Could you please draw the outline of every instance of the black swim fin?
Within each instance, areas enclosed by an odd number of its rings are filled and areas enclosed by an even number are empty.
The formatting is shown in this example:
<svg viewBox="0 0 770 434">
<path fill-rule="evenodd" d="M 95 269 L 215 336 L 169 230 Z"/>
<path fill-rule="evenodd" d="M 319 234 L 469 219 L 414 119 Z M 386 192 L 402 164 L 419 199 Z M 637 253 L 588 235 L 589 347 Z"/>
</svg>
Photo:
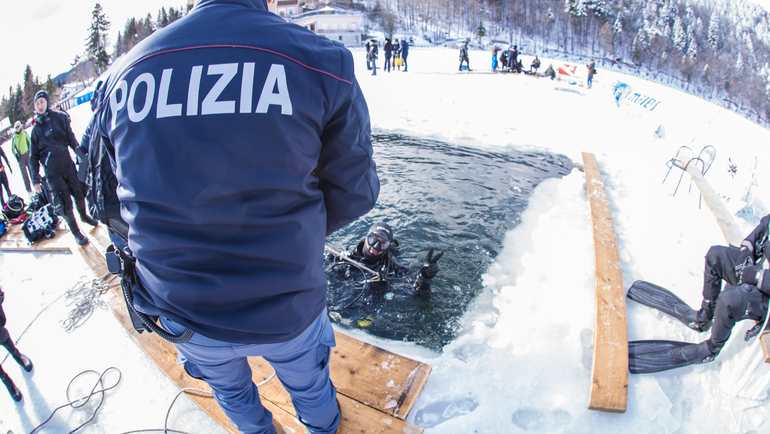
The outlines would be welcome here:
<svg viewBox="0 0 770 434">
<path fill-rule="evenodd" d="M 634 374 L 654 373 L 701 363 L 706 363 L 714 360 L 715 355 L 708 346 L 707 342 L 693 343 L 658 340 L 629 341 L 629 371 Z"/>
<path fill-rule="evenodd" d="M 627 297 L 643 305 L 654 308 L 671 316 L 677 319 L 692 329 L 698 331 L 702 331 L 701 326 L 699 326 L 697 316 L 697 311 L 693 309 L 685 302 L 670 291 L 666 289 L 649 282 L 639 280 L 633 283 L 628 291 Z"/>
</svg>

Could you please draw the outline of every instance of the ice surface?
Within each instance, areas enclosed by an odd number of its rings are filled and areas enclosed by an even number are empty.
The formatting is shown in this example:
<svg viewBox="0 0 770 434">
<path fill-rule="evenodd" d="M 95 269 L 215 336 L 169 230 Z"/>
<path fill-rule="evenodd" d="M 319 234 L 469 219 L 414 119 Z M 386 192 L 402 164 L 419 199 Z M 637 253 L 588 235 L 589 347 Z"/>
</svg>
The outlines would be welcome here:
<svg viewBox="0 0 770 434">
<path fill-rule="evenodd" d="M 770 433 L 769 368 L 758 360 L 758 345 L 743 343 L 742 333 L 751 324 L 740 324 L 718 362 L 660 374 L 629 377 L 629 410 L 623 415 L 587 411 L 594 308 L 592 235 L 582 173 L 575 171 L 563 179 L 545 181 L 534 193 L 520 223 L 512 222 L 502 250 L 485 274 L 485 288 L 464 316 L 458 338 L 438 354 L 406 343 L 386 341 L 355 332 L 354 336 L 431 363 L 434 371 L 409 420 L 427 427 L 427 434 L 506 433 L 633 434 Z M 719 228 L 707 209 L 698 209 L 698 193 L 688 193 L 686 180 L 675 198 L 672 179 L 662 184 L 666 162 L 682 144 L 697 150 L 709 143 L 717 148 L 717 158 L 707 178 L 722 197 L 731 213 L 740 212 L 740 230 L 747 234 L 764 211 L 770 189 L 770 171 L 759 169 L 770 166 L 769 132 L 732 113 L 681 92 L 601 69 L 592 91 L 523 76 L 455 73 L 458 54 L 454 50 L 414 48 L 410 53 L 410 71 L 366 75 L 362 50 L 354 50 L 358 77 L 370 108 L 374 128 L 489 149 L 533 147 L 567 155 L 579 163 L 581 150 L 596 153 L 607 184 L 620 245 L 625 284 L 641 278 L 667 286 L 693 306 L 699 304 L 704 255 L 710 245 L 724 243 Z M 124 375 L 122 385 L 109 393 L 97 423 L 82 432 L 100 433 L 159 426 L 176 389 L 133 344 L 109 313 L 97 310 L 82 327 L 67 335 L 58 322 L 67 312 L 63 309 L 46 312 L 24 337 L 19 347 L 36 362 L 34 375 L 23 374 L 11 361 L 2 365 L 19 384 L 27 399 L 18 407 L 0 393 L 0 430 L 28 431 L 64 400 L 65 385 L 79 370 L 120 366 Z M 71 256 L 45 256 L 1 255 L 0 282 L 5 290 L 10 332 L 17 335 L 46 303 L 76 283 L 77 259 Z M 629 338 L 700 341 L 707 338 L 656 312 L 633 304 L 628 307 Z M 615 105 L 610 88 L 619 79 L 664 102 L 653 114 Z M 171 426 L 197 433 L 224 432 L 184 397 L 172 415 Z M 83 416 L 67 409 L 55 418 L 50 432 L 62 432 Z M 87 105 L 71 111 L 76 135 L 82 134 L 89 117 Z M 472 52 L 471 67 L 480 70 L 488 68 L 488 52 Z M 728 170 L 728 157 L 739 167 L 734 177 Z M 12 175 L 13 189 L 21 191 L 20 179 Z M 666 134 L 661 138 L 654 135 L 661 124 Z M 11 156 L 8 142 L 3 149 Z"/>
</svg>

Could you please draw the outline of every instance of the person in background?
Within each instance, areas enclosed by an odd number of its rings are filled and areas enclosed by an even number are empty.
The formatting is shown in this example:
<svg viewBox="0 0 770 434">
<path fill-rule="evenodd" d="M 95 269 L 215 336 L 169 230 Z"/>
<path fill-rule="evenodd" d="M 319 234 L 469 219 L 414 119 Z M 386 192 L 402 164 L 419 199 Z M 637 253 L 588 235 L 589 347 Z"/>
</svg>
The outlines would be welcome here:
<svg viewBox="0 0 770 434">
<path fill-rule="evenodd" d="M 384 64 L 384 71 L 391 72 L 392 65 L 391 64 L 391 60 L 393 53 L 393 45 L 390 39 L 386 37 L 384 47 L 384 57 L 385 55 Z"/>
<path fill-rule="evenodd" d="M 378 42 L 374 38 L 371 42 L 368 53 L 368 59 L 371 66 L 372 74 L 374 76 L 376 76 L 377 70 L 377 64 L 376 64 L 379 52 Z"/>
<path fill-rule="evenodd" d="M 466 40 L 463 44 L 460 49 L 459 58 L 460 62 L 458 70 L 461 71 L 466 70 L 471 71 L 469 63 L 469 40 Z M 465 63 L 465 69 L 462 67 Z"/>
<path fill-rule="evenodd" d="M 0 286 L 0 344 L 7 350 L 9 355 L 27 372 L 31 372 L 33 368 L 33 364 L 30 359 L 19 351 L 5 326 L 6 322 L 6 317 L 2 306 L 5 296 Z M 3 369 L 0 364 L 0 379 L 6 387 L 13 400 L 19 402 L 23 399 L 23 395 L 7 373 Z"/>
<path fill-rule="evenodd" d="M 41 179 L 39 172 L 41 163 L 44 168 L 48 189 L 55 212 L 65 220 L 78 244 L 82 246 L 88 244 L 88 239 L 81 233 L 73 213 L 72 198 L 74 198 L 76 207 L 82 221 L 93 226 L 97 226 L 98 222 L 90 217 L 86 211 L 83 184 L 78 178 L 75 166 L 70 156 L 69 149 L 77 152 L 79 145 L 70 124 L 70 117 L 64 113 L 49 109 L 48 93 L 43 90 L 36 92 L 34 99 L 35 115 L 35 125 L 32 130 L 30 153 L 30 172 L 36 193 L 42 192 Z"/>
<path fill-rule="evenodd" d="M 549 64 L 548 68 L 545 71 L 545 76 L 550 78 L 551 80 L 555 80 L 556 76 L 556 73 L 554 69 L 552 64 Z"/>
<path fill-rule="evenodd" d="M 497 54 L 500 49 L 499 48 L 495 46 L 492 50 L 492 63 L 491 68 L 492 72 L 497 72 L 498 64 L 498 54 Z"/>
<path fill-rule="evenodd" d="M 402 39 L 401 44 L 401 56 L 403 61 L 403 65 L 404 67 L 403 72 L 407 72 L 408 70 L 408 64 L 407 59 L 408 59 L 410 43 L 405 39 Z"/>
<path fill-rule="evenodd" d="M 593 62 L 592 60 L 587 66 L 587 86 L 590 90 L 592 87 L 594 77 L 597 73 L 594 60 Z"/>
<path fill-rule="evenodd" d="M 538 56 L 535 56 L 535 57 L 531 64 L 530 71 L 532 73 L 536 75 L 541 65 L 541 62 Z"/>
<path fill-rule="evenodd" d="M 394 49 L 394 61 L 393 59 L 394 67 L 400 72 L 403 65 L 402 52 L 401 45 L 399 39 L 394 39 L 393 47 Z"/>
<path fill-rule="evenodd" d="M 3 188 L 7 194 L 9 201 L 12 195 L 10 190 L 9 181 L 8 177 L 6 173 L 6 168 L 2 162 L 4 159 L 7 166 L 7 170 L 11 171 L 9 162 L 6 155 L 0 146 L 0 209 L 5 207 L 6 202 L 3 195 Z"/>
<path fill-rule="evenodd" d="M 367 65 L 367 70 L 371 70 L 370 49 L 371 51 L 371 41 L 367 40 L 366 44 L 365 45 L 365 50 Z"/>
<path fill-rule="evenodd" d="M 14 133 L 12 141 L 12 151 L 17 160 L 27 193 L 31 193 L 31 185 L 29 171 L 29 152 L 30 140 L 28 135 L 20 121 L 16 121 L 14 125 Z"/>
</svg>

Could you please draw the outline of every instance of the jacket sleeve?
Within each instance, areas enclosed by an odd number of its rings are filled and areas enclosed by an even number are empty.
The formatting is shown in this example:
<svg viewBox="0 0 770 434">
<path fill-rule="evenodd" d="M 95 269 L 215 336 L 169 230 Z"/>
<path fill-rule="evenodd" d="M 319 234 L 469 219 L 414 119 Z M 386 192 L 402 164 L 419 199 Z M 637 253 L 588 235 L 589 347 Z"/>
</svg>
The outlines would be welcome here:
<svg viewBox="0 0 770 434">
<path fill-rule="evenodd" d="M 756 251 L 756 247 L 760 244 L 765 241 L 768 235 L 770 220 L 770 214 L 761 219 L 760 223 L 744 240 L 741 244 L 741 247 L 746 247 L 754 256 L 755 261 L 761 253 Z"/>
<path fill-rule="evenodd" d="M 29 163 L 29 169 L 33 184 L 39 184 L 40 182 L 39 168 L 40 162 L 40 154 L 39 143 L 33 130 L 30 141 L 30 147 L 29 154 L 30 152 Z"/>
<path fill-rule="evenodd" d="M 7 157 L 4 151 L 0 147 L 0 157 L 5 161 L 8 166 L 8 169 L 11 170 L 10 166 L 10 162 L 9 162 Z"/>
<path fill-rule="evenodd" d="M 77 153 L 79 152 L 78 147 L 79 149 L 79 143 L 72 129 L 71 124 L 71 120 L 69 116 L 65 114 L 64 116 L 64 120 L 66 127 L 69 146 Z"/>
<path fill-rule="evenodd" d="M 327 214 L 326 231 L 327 235 L 365 214 L 374 207 L 379 193 L 379 183 L 372 151 L 369 113 L 364 97 L 357 82 L 353 79 L 352 84 L 340 84 L 341 88 L 335 105 L 335 109 L 322 134 L 322 148 L 317 171 L 320 189 L 323 193 Z M 352 55 L 347 51 L 344 55 L 349 71 L 352 71 Z"/>
<path fill-rule="evenodd" d="M 17 158 L 19 158 L 18 145 L 20 134 L 13 134 L 12 145 L 11 147 L 13 155 Z M 21 133 L 24 134 L 24 132 Z"/>
<path fill-rule="evenodd" d="M 98 116 L 95 114 L 92 118 L 87 127 L 81 139 L 80 144 L 77 149 L 80 153 L 84 155 L 88 155 L 89 151 L 90 142 L 95 129 L 95 126 L 98 120 Z"/>
</svg>

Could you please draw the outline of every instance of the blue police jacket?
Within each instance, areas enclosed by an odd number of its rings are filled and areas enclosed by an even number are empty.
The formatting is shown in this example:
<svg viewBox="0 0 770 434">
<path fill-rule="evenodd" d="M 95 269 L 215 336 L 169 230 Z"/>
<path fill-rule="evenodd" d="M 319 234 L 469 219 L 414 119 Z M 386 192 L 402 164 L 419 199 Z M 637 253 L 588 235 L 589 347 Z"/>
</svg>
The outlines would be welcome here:
<svg viewBox="0 0 770 434">
<path fill-rule="evenodd" d="M 168 317 L 208 337 L 237 343 L 270 343 L 288 341 L 302 332 L 325 308 L 326 279 L 323 267 L 324 237 L 368 212 L 374 206 L 380 190 L 372 155 L 370 123 L 367 105 L 355 78 L 352 54 L 342 46 L 268 12 L 265 0 L 200 0 L 188 15 L 148 37 L 112 66 L 99 103 L 99 133 L 111 156 L 117 179 L 121 215 L 129 226 L 129 246 L 137 259 L 137 270 L 144 287 L 135 292 L 135 307 L 144 313 Z"/>
</svg>

